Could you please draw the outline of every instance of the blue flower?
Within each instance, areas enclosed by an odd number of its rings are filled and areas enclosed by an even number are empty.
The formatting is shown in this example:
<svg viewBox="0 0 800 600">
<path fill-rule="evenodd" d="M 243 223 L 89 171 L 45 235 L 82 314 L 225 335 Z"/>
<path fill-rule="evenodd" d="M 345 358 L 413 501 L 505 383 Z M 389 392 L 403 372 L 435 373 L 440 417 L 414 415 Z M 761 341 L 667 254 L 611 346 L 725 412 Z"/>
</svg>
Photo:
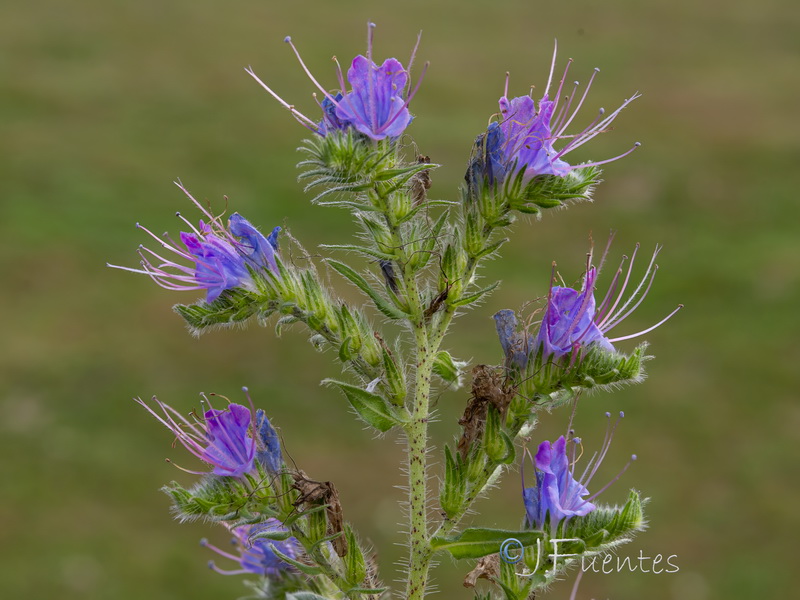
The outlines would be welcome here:
<svg viewBox="0 0 800 600">
<path fill-rule="evenodd" d="M 617 427 L 625 414 L 620 412 L 619 417 L 612 426 L 609 412 L 605 414 L 608 422 L 603 445 L 598 453 L 594 454 L 578 479 L 575 476 L 575 469 L 578 458 L 578 448 L 582 443 L 580 438 L 572 438 L 568 441 L 563 435 L 553 443 L 546 441 L 541 443 L 535 456 L 532 460 L 535 474 L 535 484 L 529 487 L 525 486 L 523 465 L 522 496 L 526 514 L 526 526 L 535 529 L 543 529 L 549 526 L 550 535 L 556 535 L 558 523 L 566 519 L 586 516 L 597 508 L 592 501 L 618 480 L 636 458 L 634 454 L 618 475 L 590 497 L 588 487 L 609 449 Z M 529 458 L 531 453 L 526 451 Z"/>
<path fill-rule="evenodd" d="M 316 87 L 321 91 L 323 99 L 319 104 L 323 115 L 321 121 L 315 121 L 296 110 L 294 106 L 286 102 L 248 68 L 247 72 L 303 125 L 323 137 L 332 131 L 342 131 L 351 127 L 360 133 L 374 140 L 394 139 L 400 136 L 413 119 L 408 109 L 409 104 L 419 88 L 424 72 L 414 88 L 410 91 L 408 70 L 396 58 L 389 58 L 379 65 L 373 60 L 372 53 L 374 24 L 369 22 L 367 53 L 354 58 L 347 72 L 347 85 L 342 70 L 337 61 L 337 76 L 340 90 L 331 92 L 324 88 L 311 73 L 305 64 L 289 36 L 285 38 L 297 57 L 303 69 Z M 410 70 L 419 43 L 418 39 L 409 62 Z"/>
<path fill-rule="evenodd" d="M 253 470 L 256 453 L 256 443 L 252 435 L 252 414 L 251 409 L 231 402 L 225 410 L 210 408 L 204 412 L 202 419 L 196 418 L 188 419 L 173 408 L 154 397 L 153 401 L 163 414 L 158 413 L 140 399 L 136 399 L 146 410 L 170 430 L 178 441 L 192 454 L 203 461 L 213 466 L 212 472 L 216 475 L 239 477 Z M 192 473 L 201 474 L 203 472 L 184 470 Z"/>
<path fill-rule="evenodd" d="M 136 225 L 158 242 L 161 247 L 190 264 L 173 260 L 143 246 L 139 248 L 142 269 L 135 269 L 113 265 L 109 266 L 137 273 L 148 274 L 159 286 L 172 290 L 206 290 L 206 301 L 210 303 L 219 298 L 223 291 L 237 288 L 256 289 L 250 270 L 277 272 L 276 256 L 277 252 L 277 237 L 280 227 L 276 227 L 267 238 L 240 214 L 234 213 L 228 221 L 227 227 L 222 223 L 221 218 L 213 215 L 201 206 L 179 182 L 178 186 L 203 213 L 208 220 L 200 220 L 197 228 L 179 214 L 177 215 L 191 228 L 191 232 L 180 232 L 180 245 L 167 236 L 159 237 L 141 225 Z"/>
<path fill-rule="evenodd" d="M 598 116 L 581 132 L 568 135 L 567 130 L 584 103 L 598 69 L 594 71 L 580 99 L 576 102 L 579 86 L 577 81 L 572 91 L 565 96 L 561 105 L 565 83 L 572 60 L 568 63 L 551 101 L 550 92 L 556 61 L 556 52 L 554 51 L 548 82 L 543 95 L 537 103 L 531 96 L 508 97 L 508 76 L 504 94 L 499 101 L 501 120 L 490 125 L 485 142 L 487 151 L 492 154 L 491 164 L 485 157 L 479 159 L 483 171 L 491 165 L 491 171 L 500 182 L 508 175 L 521 176 L 523 184 L 540 175 L 548 175 L 562 177 L 575 169 L 604 164 L 624 157 L 638 147 L 638 143 L 626 152 L 614 158 L 571 166 L 563 159 L 567 154 L 593 139 L 598 134 L 606 131 L 621 111 L 639 95 L 635 94 L 623 102 L 621 106 L 606 117 L 604 109 L 600 109 Z M 554 145 L 561 140 L 569 140 L 558 150 Z M 496 153 L 499 148 L 501 156 L 499 161 Z"/>
<path fill-rule="evenodd" d="M 581 291 L 561 286 L 551 286 L 543 319 L 533 347 L 541 348 L 544 356 L 554 355 L 557 359 L 569 353 L 577 347 L 594 344 L 606 351 L 614 351 L 614 347 L 595 321 L 597 315 L 594 296 L 594 284 L 598 271 L 592 266 L 586 273 Z"/>
<path fill-rule="evenodd" d="M 541 442 L 535 457 L 535 465 L 536 485 L 531 487 L 523 487 L 523 501 L 525 506 L 527 526 L 541 530 L 548 521 L 551 525 L 551 531 L 563 519 L 578 516 L 584 516 L 595 510 L 596 506 L 584 498 L 589 492 L 586 486 L 575 480 L 566 451 L 567 441 L 563 435 L 552 444 L 548 441 Z"/>
<path fill-rule="evenodd" d="M 239 554 L 237 555 L 224 551 L 205 540 L 200 541 L 202 546 L 207 547 L 221 556 L 239 562 L 240 569 L 234 570 L 224 570 L 217 567 L 212 560 L 209 564 L 210 568 L 221 574 L 227 575 L 244 574 L 254 574 L 271 578 L 278 578 L 288 572 L 293 572 L 293 568 L 274 553 L 273 547 L 290 558 L 295 559 L 301 554 L 301 547 L 296 538 L 290 537 L 285 540 L 277 541 L 257 536 L 266 532 L 288 532 L 286 528 L 278 519 L 270 518 L 263 523 L 235 527 L 231 530 L 234 536 L 233 541 Z"/>
<path fill-rule="evenodd" d="M 597 305 L 594 295 L 599 270 L 591 264 L 591 253 L 580 289 L 554 285 L 552 280 L 541 322 L 534 338 L 526 332 L 517 332 L 517 316 L 508 309 L 499 312 L 494 316 L 498 334 L 508 365 L 524 370 L 532 357 L 539 354 L 544 361 L 550 358 L 557 360 L 571 354 L 575 359 L 580 351 L 591 348 L 596 348 L 608 352 L 615 352 L 614 343 L 643 335 L 660 326 L 681 309 L 681 304 L 666 317 L 656 324 L 636 333 L 618 337 L 610 337 L 609 332 L 634 312 L 647 296 L 658 269 L 655 260 L 661 248 L 657 246 L 648 265 L 644 275 L 631 295 L 625 298 L 633 267 L 639 248 L 637 243 L 626 271 L 623 264 L 629 259 L 623 258 L 602 301 Z M 604 254 L 601 264 L 606 260 Z"/>
</svg>

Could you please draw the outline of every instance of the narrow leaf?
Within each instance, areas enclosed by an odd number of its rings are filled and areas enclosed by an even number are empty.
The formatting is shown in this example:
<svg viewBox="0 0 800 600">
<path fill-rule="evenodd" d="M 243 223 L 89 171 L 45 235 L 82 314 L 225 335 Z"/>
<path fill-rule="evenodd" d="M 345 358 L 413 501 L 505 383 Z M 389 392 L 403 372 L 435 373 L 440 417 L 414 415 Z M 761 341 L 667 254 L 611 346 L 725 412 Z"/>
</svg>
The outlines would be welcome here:
<svg viewBox="0 0 800 600">
<path fill-rule="evenodd" d="M 526 547 L 535 544 L 537 540 L 542 539 L 542 532 L 529 530 L 524 531 L 502 530 L 483 528 L 471 528 L 465 530 L 459 535 L 448 538 L 434 537 L 431 541 L 431 546 L 434 551 L 447 550 L 455 559 L 472 558 L 480 558 L 487 555 L 500 552 L 500 545 L 507 540 L 513 539 L 519 541 L 522 546 Z"/>
<path fill-rule="evenodd" d="M 407 315 L 394 306 L 369 285 L 363 277 L 348 266 L 336 260 L 328 259 L 326 262 L 339 273 L 349 280 L 366 294 L 370 297 L 378 310 L 386 316 L 392 319 L 405 319 Z"/>
<path fill-rule="evenodd" d="M 336 385 L 344 393 L 351 405 L 360 417 L 367 423 L 384 433 L 401 422 L 387 403 L 381 396 L 374 394 L 356 386 L 330 379 L 326 379 L 321 383 Z"/>
</svg>

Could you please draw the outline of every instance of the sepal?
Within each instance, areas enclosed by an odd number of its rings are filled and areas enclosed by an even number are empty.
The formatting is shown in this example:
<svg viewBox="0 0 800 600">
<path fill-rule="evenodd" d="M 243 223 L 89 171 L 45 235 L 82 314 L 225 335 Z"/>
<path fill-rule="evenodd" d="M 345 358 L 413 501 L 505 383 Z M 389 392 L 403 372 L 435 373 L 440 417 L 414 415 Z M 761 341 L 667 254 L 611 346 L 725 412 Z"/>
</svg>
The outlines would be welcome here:
<svg viewBox="0 0 800 600">
<path fill-rule="evenodd" d="M 581 201 L 590 201 L 594 188 L 600 181 L 601 170 L 597 167 L 592 166 L 573 170 L 563 176 L 549 175 L 538 175 L 523 185 L 523 169 L 507 182 L 504 191 L 512 210 L 516 210 L 525 214 L 538 214 L 544 209 L 554 208 Z"/>
</svg>

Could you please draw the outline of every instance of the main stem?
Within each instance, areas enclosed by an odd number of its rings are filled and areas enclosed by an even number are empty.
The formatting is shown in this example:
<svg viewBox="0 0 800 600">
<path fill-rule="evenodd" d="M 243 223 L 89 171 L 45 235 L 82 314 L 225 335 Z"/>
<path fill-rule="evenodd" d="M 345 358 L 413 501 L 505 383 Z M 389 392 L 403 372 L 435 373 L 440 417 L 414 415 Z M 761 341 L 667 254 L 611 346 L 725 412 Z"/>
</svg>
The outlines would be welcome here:
<svg viewBox="0 0 800 600">
<path fill-rule="evenodd" d="M 406 428 L 407 442 L 407 460 L 409 479 L 409 553 L 408 576 L 406 600 L 416 600 L 424 598 L 431 553 L 428 535 L 427 512 L 427 448 L 429 405 L 432 370 L 435 351 L 429 347 L 427 332 L 423 322 L 414 324 L 417 353 L 417 359 L 415 389 L 411 419 Z"/>
</svg>

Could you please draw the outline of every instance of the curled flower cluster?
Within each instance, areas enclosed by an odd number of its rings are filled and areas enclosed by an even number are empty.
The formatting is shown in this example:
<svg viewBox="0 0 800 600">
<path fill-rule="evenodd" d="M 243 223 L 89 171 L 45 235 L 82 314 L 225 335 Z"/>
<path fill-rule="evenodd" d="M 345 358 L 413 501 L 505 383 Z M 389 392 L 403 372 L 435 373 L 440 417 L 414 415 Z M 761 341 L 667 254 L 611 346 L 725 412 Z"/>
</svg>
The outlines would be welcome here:
<svg viewBox="0 0 800 600">
<path fill-rule="evenodd" d="M 107 266 L 148 275 L 160 286 L 172 290 L 207 290 L 206 301 L 210 303 L 217 299 L 223 291 L 240 287 L 251 289 L 255 288 L 250 270 L 277 272 L 276 257 L 278 249 L 277 240 L 280 227 L 276 228 L 266 237 L 246 219 L 236 212 L 229 218 L 227 227 L 215 216 L 202 207 L 180 183 L 175 183 L 204 214 L 209 221 L 200 220 L 197 228 L 178 213 L 179 217 L 190 227 L 191 232 L 180 232 L 180 245 L 166 235 L 162 238 L 137 223 L 137 227 L 143 230 L 159 243 L 162 248 L 191 264 L 177 262 L 143 246 L 138 251 L 141 258 L 141 270 L 114 265 Z"/>
<path fill-rule="evenodd" d="M 339 89 L 333 92 L 325 89 L 310 72 L 290 38 L 286 37 L 284 41 L 290 45 L 305 72 L 316 87 L 321 91 L 323 98 L 319 103 L 322 113 L 322 120 L 315 121 L 296 110 L 294 106 L 286 102 L 259 78 L 250 67 L 246 71 L 303 125 L 315 133 L 324 136 L 333 131 L 341 131 L 351 128 L 373 140 L 399 137 L 413 119 L 408 108 L 422 81 L 424 70 L 413 90 L 410 90 L 409 74 L 419 42 L 419 37 L 412 53 L 407 70 L 396 58 L 388 58 L 380 65 L 373 61 L 373 23 L 368 23 L 367 54 L 355 56 L 347 73 L 347 83 L 340 65 L 336 60 Z"/>
<path fill-rule="evenodd" d="M 608 452 L 615 430 L 625 414 L 621 412 L 616 422 L 611 426 L 610 413 L 606 413 L 608 424 L 604 441 L 599 452 L 594 453 L 579 478 L 575 478 L 575 469 L 577 450 L 581 443 L 580 438 L 560 436 L 555 442 L 544 441 L 539 446 L 535 458 L 531 458 L 535 474 L 535 484 L 529 487 L 525 487 L 524 472 L 523 468 L 523 501 L 526 513 L 526 525 L 531 528 L 542 529 L 549 525 L 551 534 L 555 534 L 558 524 L 563 520 L 587 515 L 598 507 L 591 502 L 613 483 L 618 480 L 636 458 L 634 454 L 619 474 L 597 492 L 591 495 L 587 487 L 596 473 Z"/>
</svg>

